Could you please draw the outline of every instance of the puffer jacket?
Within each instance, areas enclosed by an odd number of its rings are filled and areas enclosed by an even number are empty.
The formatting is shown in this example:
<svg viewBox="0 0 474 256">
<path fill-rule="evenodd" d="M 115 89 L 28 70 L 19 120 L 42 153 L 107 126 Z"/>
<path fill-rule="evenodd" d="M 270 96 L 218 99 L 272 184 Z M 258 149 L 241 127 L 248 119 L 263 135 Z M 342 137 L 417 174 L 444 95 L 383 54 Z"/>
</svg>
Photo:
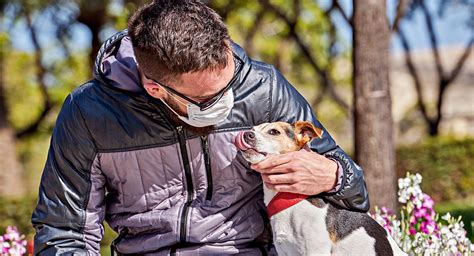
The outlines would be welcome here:
<svg viewBox="0 0 474 256">
<path fill-rule="evenodd" d="M 130 40 L 125 30 L 107 40 L 99 52 L 95 67 L 95 78 L 74 90 L 65 100 L 55 126 L 39 190 L 39 200 L 32 217 L 32 222 L 36 230 L 35 241 L 35 254 L 48 255 L 64 254 L 91 255 L 99 254 L 99 244 L 104 232 L 103 224 L 104 219 L 120 235 L 114 242 L 115 250 L 121 254 L 178 255 L 221 255 L 226 254 L 261 255 L 254 241 L 264 231 L 264 210 L 262 182 L 259 174 L 251 170 L 232 143 L 237 132 L 265 122 L 307 120 L 324 129 L 316 119 L 309 105 L 275 68 L 270 65 L 250 59 L 238 45 L 232 45 L 239 71 L 232 87 L 235 97 L 234 107 L 226 120 L 216 126 L 215 130 L 207 136 L 199 136 L 172 124 L 167 116 L 162 103 L 148 95 L 140 85 L 139 75 Z M 313 151 L 338 160 L 343 170 L 342 184 L 337 192 L 322 194 L 329 201 L 342 207 L 365 212 L 370 208 L 362 170 L 335 143 L 327 131 L 321 139 L 314 140 L 309 146 Z"/>
</svg>

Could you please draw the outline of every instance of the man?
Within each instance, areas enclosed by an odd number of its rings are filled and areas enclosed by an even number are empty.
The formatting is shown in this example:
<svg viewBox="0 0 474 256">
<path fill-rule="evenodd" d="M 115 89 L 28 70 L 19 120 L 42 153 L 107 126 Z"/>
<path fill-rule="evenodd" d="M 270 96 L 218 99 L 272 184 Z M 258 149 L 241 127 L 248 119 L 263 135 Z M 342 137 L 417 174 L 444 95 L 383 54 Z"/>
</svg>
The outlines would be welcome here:
<svg viewBox="0 0 474 256">
<path fill-rule="evenodd" d="M 321 194 L 329 201 L 339 206 L 365 212 L 370 208 L 362 171 L 335 143 L 328 133 L 310 145 L 311 151 L 303 151 L 277 158 L 270 157 L 251 169 L 233 145 L 233 139 L 238 132 L 264 122 L 308 120 L 322 127 L 315 118 L 308 104 L 274 67 L 250 59 L 241 48 L 230 40 L 226 27 L 216 13 L 198 1 L 184 0 L 158 0 L 139 9 L 129 21 L 129 30 L 118 33 L 105 42 L 98 55 L 93 79 L 72 92 L 66 99 L 58 117 L 40 187 L 38 204 L 33 214 L 32 221 L 36 229 L 35 254 L 98 254 L 103 232 L 102 224 L 105 219 L 119 235 L 113 245 L 115 251 L 121 254 L 180 255 L 220 255 L 227 254 L 260 255 L 265 251 L 256 240 L 264 231 L 265 211 L 262 196 L 262 180 L 271 189 L 311 195 Z"/>
</svg>

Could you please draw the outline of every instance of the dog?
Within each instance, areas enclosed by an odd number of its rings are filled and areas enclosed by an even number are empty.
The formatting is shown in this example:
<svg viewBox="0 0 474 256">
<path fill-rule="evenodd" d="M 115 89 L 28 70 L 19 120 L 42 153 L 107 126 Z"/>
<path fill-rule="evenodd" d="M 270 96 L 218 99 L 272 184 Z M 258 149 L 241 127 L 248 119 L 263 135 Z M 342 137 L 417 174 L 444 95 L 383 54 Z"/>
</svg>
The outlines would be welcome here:
<svg viewBox="0 0 474 256">
<path fill-rule="evenodd" d="M 303 195 L 288 193 L 277 193 L 264 186 L 264 199 L 272 228 L 274 245 L 278 254 L 291 256 L 304 255 L 359 255 L 363 256 L 376 255 L 407 255 L 397 245 L 384 228 L 380 225 L 366 213 L 355 212 L 339 208 L 328 203 L 321 197 L 310 197 Z M 267 123 L 256 126 L 251 130 L 239 132 L 234 143 L 241 153 L 245 160 L 251 163 L 257 163 L 263 160 L 270 154 L 282 154 L 303 149 L 311 140 L 322 137 L 323 131 L 307 121 L 299 121 L 293 124 L 283 122 Z"/>
</svg>

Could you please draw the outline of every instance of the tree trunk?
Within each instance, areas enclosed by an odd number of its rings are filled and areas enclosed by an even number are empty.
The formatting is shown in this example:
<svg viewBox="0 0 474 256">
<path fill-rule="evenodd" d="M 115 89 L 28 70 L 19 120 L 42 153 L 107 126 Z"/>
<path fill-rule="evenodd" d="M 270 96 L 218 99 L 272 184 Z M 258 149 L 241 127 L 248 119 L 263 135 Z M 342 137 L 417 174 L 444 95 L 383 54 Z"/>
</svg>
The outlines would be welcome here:
<svg viewBox="0 0 474 256">
<path fill-rule="evenodd" d="M 101 0 L 97 1 L 80 1 L 80 13 L 77 18 L 78 22 L 82 23 L 90 29 L 92 41 L 91 42 L 91 50 L 89 54 L 89 65 L 91 68 L 94 64 L 96 57 L 101 46 L 101 42 L 99 36 L 101 30 L 107 21 L 107 10 L 106 8 L 109 4 L 110 0 Z"/>
<path fill-rule="evenodd" d="M 364 169 L 372 210 L 377 206 L 385 206 L 395 209 L 397 204 L 395 166 L 395 155 L 393 139 L 393 122 L 391 114 L 391 100 L 389 86 L 389 47 L 390 35 L 389 26 L 386 16 L 386 1 L 374 0 L 353 0 L 354 11 L 353 20 L 354 24 L 353 29 L 353 66 L 354 84 L 353 88 L 354 98 L 355 151 L 356 160 Z"/>
<path fill-rule="evenodd" d="M 15 141 L 15 133 L 8 123 L 8 116 L 6 102 L 4 83 L 4 43 L 1 42 L 2 38 L 0 38 L 0 45 L 2 47 L 0 50 L 0 197 L 18 197 L 24 195 L 25 190 L 22 174 L 22 168 L 16 156 Z"/>
</svg>

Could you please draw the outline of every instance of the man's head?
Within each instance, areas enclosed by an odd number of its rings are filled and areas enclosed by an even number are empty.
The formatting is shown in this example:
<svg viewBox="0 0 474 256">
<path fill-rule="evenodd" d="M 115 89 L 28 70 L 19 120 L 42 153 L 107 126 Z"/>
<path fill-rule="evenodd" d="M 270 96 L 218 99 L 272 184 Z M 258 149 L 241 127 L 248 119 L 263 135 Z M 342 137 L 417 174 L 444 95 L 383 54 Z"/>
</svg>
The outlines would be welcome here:
<svg viewBox="0 0 474 256">
<path fill-rule="evenodd" d="M 230 43 L 230 38 L 226 27 L 217 13 L 199 1 L 194 0 L 156 0 L 151 3 L 142 7 L 132 16 L 129 22 L 129 34 L 142 77 L 142 83 L 146 91 L 152 96 L 161 100 L 180 116 L 188 116 L 187 104 L 192 103 L 204 104 L 220 98 L 227 93 L 225 89 L 233 77 L 235 68 Z"/>
<path fill-rule="evenodd" d="M 129 22 L 129 35 L 131 39 L 136 57 L 142 71 L 149 77 L 165 83 L 170 81 L 184 73 L 190 73 L 208 70 L 217 70 L 225 68 L 228 64 L 230 49 L 230 38 L 226 27 L 217 13 L 199 1 L 193 0 L 156 0 L 140 8 L 131 18 Z"/>
</svg>

